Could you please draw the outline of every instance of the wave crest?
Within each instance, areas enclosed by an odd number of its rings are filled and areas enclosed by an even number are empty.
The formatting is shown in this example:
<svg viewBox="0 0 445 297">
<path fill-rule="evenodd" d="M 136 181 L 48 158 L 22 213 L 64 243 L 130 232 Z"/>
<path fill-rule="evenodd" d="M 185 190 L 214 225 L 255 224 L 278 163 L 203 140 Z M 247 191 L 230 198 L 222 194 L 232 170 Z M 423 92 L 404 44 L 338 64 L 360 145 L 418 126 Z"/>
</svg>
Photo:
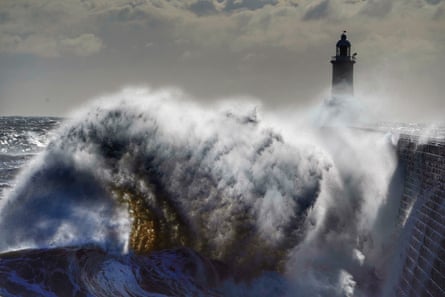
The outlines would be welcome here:
<svg viewBox="0 0 445 297">
<path fill-rule="evenodd" d="M 21 183 L 2 206 L 0 229 L 5 240 L 0 248 L 5 249 L 25 243 L 29 245 L 68 245 L 82 241 L 123 248 L 129 245 L 132 250 L 139 253 L 182 246 L 188 246 L 209 257 L 221 260 L 242 270 L 282 269 L 288 251 L 297 245 L 304 236 L 307 224 L 305 218 L 318 197 L 323 173 L 328 167 L 312 147 L 295 147 L 284 140 L 282 136 L 259 122 L 254 106 L 230 108 L 221 108 L 217 111 L 207 110 L 174 98 L 178 94 L 164 93 L 135 94 L 128 91 L 95 105 L 85 113 L 64 125 L 30 172 L 21 178 Z M 26 231 L 36 225 L 40 226 L 38 236 Z M 27 214 L 32 215 L 23 221 Z"/>
</svg>

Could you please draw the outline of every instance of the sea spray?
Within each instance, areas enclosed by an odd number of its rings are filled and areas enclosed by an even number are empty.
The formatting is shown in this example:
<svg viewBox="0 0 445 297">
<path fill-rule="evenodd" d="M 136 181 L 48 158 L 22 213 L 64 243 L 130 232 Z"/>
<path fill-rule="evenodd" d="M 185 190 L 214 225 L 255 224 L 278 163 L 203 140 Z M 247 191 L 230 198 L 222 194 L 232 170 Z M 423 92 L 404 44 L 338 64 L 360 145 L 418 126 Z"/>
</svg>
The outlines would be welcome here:
<svg viewBox="0 0 445 297">
<path fill-rule="evenodd" d="M 381 248 L 391 240 L 387 237 L 379 237 L 378 220 L 388 219 L 380 215 L 391 203 L 388 190 L 395 164 L 392 146 L 379 134 L 369 134 L 339 126 L 321 129 L 310 125 L 289 129 L 266 116 L 263 122 L 254 104 L 226 105 L 211 109 L 198 106 L 179 92 L 126 89 L 121 93 L 103 98 L 77 113 L 57 131 L 57 135 L 44 152 L 18 179 L 18 185 L 2 203 L 0 221 L 1 249 L 6 250 L 25 246 L 42 247 L 95 244 L 112 251 L 145 253 L 186 246 L 205 256 L 225 263 L 237 277 L 251 278 L 250 285 L 226 283 L 222 288 L 227 296 L 245 296 L 248 291 L 254 296 L 261 296 L 265 285 L 270 283 L 277 296 L 360 296 L 379 292 L 386 265 L 374 261 L 386 251 Z"/>
<path fill-rule="evenodd" d="M 110 232 L 114 236 L 102 235 L 108 229 L 92 231 L 95 225 L 109 227 L 116 219 L 112 213 L 114 205 L 121 200 L 148 210 L 143 226 L 133 226 L 133 233 L 145 240 L 153 241 L 142 245 L 150 249 L 162 249 L 185 245 L 214 258 L 248 269 L 259 267 L 273 269 L 283 265 L 284 255 L 304 237 L 304 223 L 306 214 L 317 198 L 323 171 L 327 168 L 320 157 L 313 154 L 311 148 L 298 148 L 288 145 L 279 134 L 261 125 L 252 114 L 240 115 L 228 110 L 215 112 L 203 109 L 161 94 L 144 94 L 138 96 L 128 90 L 106 104 L 97 104 L 78 119 L 66 125 L 59 131 L 60 137 L 50 143 L 39 166 L 35 167 L 22 187 L 17 189 L 4 206 L 1 223 L 4 248 L 26 241 L 35 241 L 38 246 L 49 244 L 64 245 L 76 243 L 79 238 L 103 245 L 114 245 L 116 230 Z M 152 225 L 150 238 L 144 238 L 139 229 Z M 85 213 L 103 211 L 99 219 Z"/>
</svg>

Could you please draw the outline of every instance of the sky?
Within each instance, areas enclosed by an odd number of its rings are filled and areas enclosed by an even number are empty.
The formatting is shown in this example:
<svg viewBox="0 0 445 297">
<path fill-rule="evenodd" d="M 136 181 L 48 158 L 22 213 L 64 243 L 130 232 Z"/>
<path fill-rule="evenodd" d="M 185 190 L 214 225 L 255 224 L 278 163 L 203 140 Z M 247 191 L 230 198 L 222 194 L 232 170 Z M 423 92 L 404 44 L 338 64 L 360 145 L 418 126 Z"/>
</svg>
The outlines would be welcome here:
<svg viewBox="0 0 445 297">
<path fill-rule="evenodd" d="M 445 104 L 443 89 L 445 81 L 445 0 L 439 0 L 156 0 L 1 0 L 0 5 L 0 115 L 50 115 L 63 116 L 94 98 L 116 92 L 127 86 L 146 86 L 152 88 L 179 88 L 195 100 L 205 104 L 220 101 L 226 98 L 251 97 L 260 102 L 264 109 L 302 109 L 319 104 L 329 97 L 331 78 L 330 58 L 335 54 L 335 44 L 343 30 L 347 30 L 353 53 L 358 52 L 354 75 L 356 100 L 360 104 L 381 114 L 381 119 L 394 121 L 417 122 L 442 121 Z"/>
</svg>

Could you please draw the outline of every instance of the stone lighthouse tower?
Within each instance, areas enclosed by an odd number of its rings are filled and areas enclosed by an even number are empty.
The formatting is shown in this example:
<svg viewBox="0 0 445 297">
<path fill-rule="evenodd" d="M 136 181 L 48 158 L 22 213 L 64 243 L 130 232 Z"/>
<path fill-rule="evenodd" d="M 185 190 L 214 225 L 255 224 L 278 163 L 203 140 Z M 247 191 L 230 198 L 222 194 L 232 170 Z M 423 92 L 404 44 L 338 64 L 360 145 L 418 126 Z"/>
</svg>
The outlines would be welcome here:
<svg viewBox="0 0 445 297">
<path fill-rule="evenodd" d="M 341 38 L 336 45 L 336 55 L 332 57 L 331 62 L 333 67 L 332 78 L 332 97 L 347 96 L 353 96 L 353 67 L 355 60 L 356 52 L 351 57 L 351 43 L 347 40 L 346 31 L 343 31 Z"/>
</svg>

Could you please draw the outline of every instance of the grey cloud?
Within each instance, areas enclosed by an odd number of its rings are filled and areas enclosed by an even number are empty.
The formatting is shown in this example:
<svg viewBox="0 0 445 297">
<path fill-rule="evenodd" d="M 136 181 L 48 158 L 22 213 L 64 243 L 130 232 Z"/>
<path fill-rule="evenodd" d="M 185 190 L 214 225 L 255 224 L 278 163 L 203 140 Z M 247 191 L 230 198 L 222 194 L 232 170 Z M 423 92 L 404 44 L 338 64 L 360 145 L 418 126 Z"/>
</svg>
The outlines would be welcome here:
<svg viewBox="0 0 445 297">
<path fill-rule="evenodd" d="M 15 80 L 0 77 L 0 97 L 11 106 L 28 96 L 59 98 L 66 100 L 59 105 L 72 107 L 101 92 L 110 92 L 129 84 L 148 84 L 155 87 L 169 85 L 177 86 L 205 101 L 238 94 L 245 94 L 260 97 L 266 104 L 283 106 L 289 104 L 302 106 L 328 89 L 330 79 L 330 64 L 326 59 L 332 55 L 340 31 L 347 29 L 355 51 L 361 54 L 356 67 L 356 91 L 360 91 L 365 83 L 370 85 L 389 70 L 403 74 L 396 80 L 394 75 L 384 79 L 379 83 L 387 89 L 408 89 L 415 80 L 418 93 L 431 94 L 432 101 L 442 102 L 439 79 L 445 62 L 442 56 L 445 41 L 442 37 L 445 3 L 431 0 L 412 1 L 344 0 L 275 0 L 254 1 L 216 0 L 186 0 L 117 1 L 84 0 L 80 2 L 65 0 L 49 0 L 46 6 L 41 0 L 29 1 L 0 1 L 0 69 L 5 69 L 5 64 L 18 74 Z M 17 68 L 8 62 L 11 56 L 19 57 L 30 54 L 38 62 L 35 71 L 40 77 L 30 75 L 29 67 Z M 409 90 L 399 102 L 417 101 Z M 420 68 L 426 76 L 423 82 L 419 82 L 415 74 Z M 49 64 L 41 57 L 59 57 Z M 22 87 L 22 78 L 28 82 L 28 88 Z M 84 58 L 77 60 L 76 56 L 89 56 L 87 63 Z M 257 58 L 244 59 L 254 52 Z M 48 109 L 56 110 L 54 102 Z M 7 113 L 6 108 L 2 105 L 1 111 Z M 71 81 L 77 81 L 76 88 Z"/>
<path fill-rule="evenodd" d="M 65 37 L 58 39 L 48 35 L 43 35 L 33 34 L 23 37 L 19 35 L 0 34 L 0 52 L 13 53 L 30 54 L 43 57 L 58 57 L 63 54 L 79 56 L 88 56 L 97 53 L 103 48 L 103 44 L 100 38 L 90 33 L 83 34 L 73 37 Z"/>
<path fill-rule="evenodd" d="M 2 11 L 0 18 L 2 25 L 0 28 L 0 53 L 8 53 L 29 54 L 41 57 L 59 57 L 64 54 L 78 56 L 87 56 L 99 52 L 103 47 L 103 43 L 100 37 L 96 35 L 94 31 L 90 31 L 89 22 L 86 18 L 82 5 L 74 4 L 70 2 L 63 3 L 56 1 L 52 3 L 37 1 L 24 1 L 19 3 L 14 1 L 6 1 L 0 4 L 0 11 Z"/>
<path fill-rule="evenodd" d="M 196 2 L 192 3 L 189 7 L 189 9 L 197 15 L 200 16 L 204 15 L 213 14 L 217 12 L 217 11 L 212 1 L 206 0 L 197 0 Z"/>
<path fill-rule="evenodd" d="M 380 0 L 369 0 L 366 5 L 362 11 L 363 14 L 373 17 L 384 17 L 388 15 L 391 11 L 393 7 L 393 3 L 392 1 Z"/>
<path fill-rule="evenodd" d="M 86 9 L 89 10 L 93 10 L 97 7 L 94 1 L 95 0 L 80 0 L 81 5 Z"/>
<path fill-rule="evenodd" d="M 94 54 L 98 52 L 103 48 L 103 44 L 101 40 L 93 34 L 87 33 L 89 34 L 83 34 L 74 38 L 68 38 L 64 39 L 60 42 L 61 50 L 78 56 L 88 56 Z"/>
<path fill-rule="evenodd" d="M 255 10 L 260 9 L 267 5 L 275 5 L 279 2 L 276 0 L 243 0 L 239 1 L 235 0 L 227 0 L 224 7 L 224 11 L 228 11 L 228 12 L 241 9 Z"/>
<path fill-rule="evenodd" d="M 434 20 L 438 20 L 442 18 L 445 14 L 444 7 L 438 7 L 433 17 Z"/>
<path fill-rule="evenodd" d="M 247 11 L 254 11 L 263 8 L 268 5 L 275 6 L 279 4 L 279 0 L 217 0 L 216 2 L 211 0 L 196 0 L 187 7 L 194 13 L 199 16 L 215 14 L 219 12 L 231 13 L 235 13 L 238 11 L 246 10 Z"/>
<path fill-rule="evenodd" d="M 7 12 L 0 12 L 0 24 L 6 23 L 12 20 L 11 19 L 11 18 L 9 13 Z"/>
<path fill-rule="evenodd" d="M 308 8 L 303 18 L 305 20 L 310 20 L 319 19 L 323 18 L 327 16 L 329 11 L 329 0 L 324 0 Z"/>
<path fill-rule="evenodd" d="M 133 6 L 129 4 L 123 7 L 115 8 L 108 10 L 106 14 L 110 21 L 117 22 L 127 22 L 131 21 L 142 20 L 148 17 L 146 13 L 141 9 L 137 7 Z"/>
<path fill-rule="evenodd" d="M 441 1 L 442 0 L 425 0 L 428 4 L 435 5 L 439 4 Z"/>
</svg>

